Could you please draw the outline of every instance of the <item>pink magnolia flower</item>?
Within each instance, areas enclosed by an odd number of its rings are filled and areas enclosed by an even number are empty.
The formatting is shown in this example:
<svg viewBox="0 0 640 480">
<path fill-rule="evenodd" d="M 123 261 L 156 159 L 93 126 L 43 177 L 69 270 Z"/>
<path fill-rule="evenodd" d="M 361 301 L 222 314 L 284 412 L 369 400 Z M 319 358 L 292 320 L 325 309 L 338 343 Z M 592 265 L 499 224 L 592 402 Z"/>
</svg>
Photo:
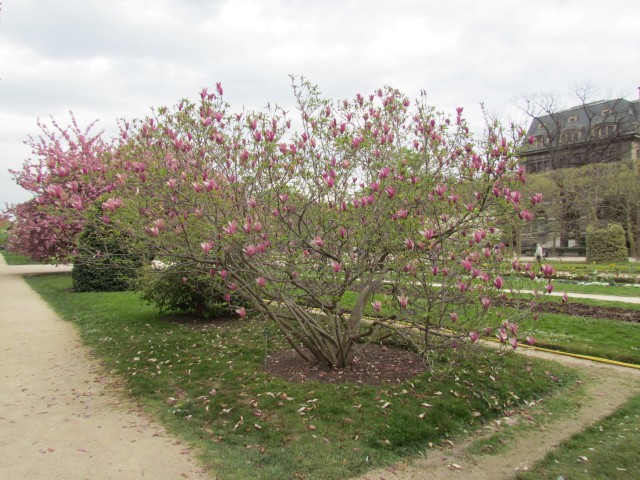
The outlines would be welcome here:
<svg viewBox="0 0 640 480">
<path fill-rule="evenodd" d="M 495 286 L 498 290 L 502 288 L 503 286 L 503 279 L 499 276 L 494 279 L 494 284 Z"/>
<path fill-rule="evenodd" d="M 500 329 L 499 329 L 497 334 L 496 335 L 500 343 L 504 343 L 507 341 L 508 337 L 505 330 L 502 328 Z"/>
<path fill-rule="evenodd" d="M 475 343 L 479 338 L 479 333 L 475 331 L 473 331 L 469 333 L 469 336 L 472 343 Z"/>
<path fill-rule="evenodd" d="M 403 308 L 407 308 L 408 302 L 408 297 L 404 295 L 399 295 L 401 296 L 397 296 L 397 298 L 402 309 Z"/>
<path fill-rule="evenodd" d="M 526 339 L 527 344 L 531 346 L 532 344 L 533 346 L 536 342 L 536 338 L 531 336 L 527 336 Z"/>
<path fill-rule="evenodd" d="M 428 240 L 432 239 L 434 237 L 435 233 L 434 229 L 428 229 L 418 232 L 420 233 Z"/>
<path fill-rule="evenodd" d="M 380 179 L 385 179 L 389 175 L 391 171 L 390 167 L 386 166 L 384 168 L 379 171 L 378 175 Z"/>
<path fill-rule="evenodd" d="M 218 272 L 222 279 L 225 280 L 227 278 L 228 274 L 229 273 L 225 270 L 223 269 Z"/>
<path fill-rule="evenodd" d="M 342 225 L 339 229 L 339 234 L 342 239 L 346 238 L 347 234 L 347 231 L 345 227 L 343 226 Z"/>
<path fill-rule="evenodd" d="M 264 287 L 266 285 L 266 281 L 264 277 L 259 277 L 256 281 L 257 285 L 260 287 Z"/>
<path fill-rule="evenodd" d="M 412 239 L 408 238 L 405 241 L 405 246 L 408 250 L 412 250 L 415 249 L 415 243 Z"/>
<path fill-rule="evenodd" d="M 551 284 L 547 284 L 546 286 L 546 290 L 549 294 L 553 292 L 554 286 Z"/>
<path fill-rule="evenodd" d="M 523 220 L 527 221 L 528 222 L 532 221 L 534 217 L 532 213 L 528 210 L 526 209 L 519 212 L 519 217 Z"/>
<path fill-rule="evenodd" d="M 530 199 L 532 205 L 535 205 L 541 202 L 543 197 L 542 193 L 539 193 L 532 195 Z"/>
<path fill-rule="evenodd" d="M 242 318 L 245 318 L 246 316 L 246 311 L 245 307 L 241 307 L 235 310 L 238 315 Z"/>
<path fill-rule="evenodd" d="M 76 196 L 71 203 L 72 207 L 78 210 L 83 210 L 84 206 L 82 200 L 82 198 L 78 196 Z"/>
<path fill-rule="evenodd" d="M 441 197 L 443 196 L 447 189 L 447 186 L 445 185 L 438 184 L 435 189 L 437 195 Z"/>
<path fill-rule="evenodd" d="M 235 234 L 237 231 L 237 222 L 238 221 L 234 220 L 229 222 L 227 227 L 223 227 L 223 231 L 228 234 L 231 235 Z"/>
<path fill-rule="evenodd" d="M 102 206 L 103 210 L 107 210 L 111 212 L 115 211 L 118 208 L 122 207 L 123 203 L 122 199 L 120 198 L 109 198 L 108 200 L 102 203 Z"/>
<path fill-rule="evenodd" d="M 542 271 L 545 276 L 549 276 L 553 275 L 554 272 L 554 268 L 550 265 L 546 264 L 541 267 Z"/>
<path fill-rule="evenodd" d="M 457 313 L 458 312 L 451 312 L 450 315 L 451 320 L 454 324 L 455 323 L 457 322 L 459 317 Z"/>
<path fill-rule="evenodd" d="M 334 260 L 332 260 L 330 264 L 334 272 L 337 273 L 341 270 L 341 263 L 338 262 Z"/>
<path fill-rule="evenodd" d="M 491 302 L 489 298 L 485 297 L 484 296 L 481 300 L 482 305 L 485 310 L 490 308 Z"/>
<path fill-rule="evenodd" d="M 562 297 L 562 302 L 565 303 L 568 301 L 568 297 L 566 292 L 565 292 Z"/>
<path fill-rule="evenodd" d="M 243 252 L 249 257 L 253 257 L 257 252 L 258 254 L 258 249 L 256 246 L 252 245 L 247 245 L 247 246 L 243 248 Z"/>
<path fill-rule="evenodd" d="M 471 271 L 472 267 L 472 266 L 471 262 L 467 259 L 465 259 L 460 262 L 460 263 L 463 268 L 468 271 Z"/>
<path fill-rule="evenodd" d="M 211 251 L 213 247 L 213 243 L 209 241 L 210 242 L 202 242 L 200 245 L 204 254 L 206 255 L 207 254 Z"/>
<path fill-rule="evenodd" d="M 394 197 L 396 192 L 395 188 L 391 187 L 387 187 L 385 190 L 385 191 L 390 199 Z"/>
<path fill-rule="evenodd" d="M 511 337 L 510 339 L 509 337 L 509 342 L 511 346 L 514 350 L 517 348 L 517 339 L 515 337 Z"/>
<path fill-rule="evenodd" d="M 324 242 L 321 237 L 317 236 L 309 242 L 313 247 L 320 248 L 324 246 Z"/>
<path fill-rule="evenodd" d="M 377 300 L 371 303 L 372 307 L 375 310 L 373 311 L 380 312 L 381 310 L 381 302 Z"/>
</svg>

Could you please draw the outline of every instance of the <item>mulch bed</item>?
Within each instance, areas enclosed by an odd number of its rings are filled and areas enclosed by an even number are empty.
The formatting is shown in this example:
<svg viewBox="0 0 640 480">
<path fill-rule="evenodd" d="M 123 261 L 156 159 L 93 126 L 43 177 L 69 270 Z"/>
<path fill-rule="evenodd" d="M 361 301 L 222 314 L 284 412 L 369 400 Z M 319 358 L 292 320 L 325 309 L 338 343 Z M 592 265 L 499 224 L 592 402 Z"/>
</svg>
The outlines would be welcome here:
<svg viewBox="0 0 640 480">
<path fill-rule="evenodd" d="M 550 302 L 537 304 L 533 311 L 588 317 L 636 323 L 640 323 L 640 310 L 633 310 L 617 307 L 595 306 L 571 302 L 564 303 Z M 508 305 L 510 300 L 503 300 L 502 304 Z"/>
<path fill-rule="evenodd" d="M 349 383 L 365 385 L 379 385 L 384 383 L 399 384 L 404 382 L 425 371 L 427 367 L 422 359 L 413 353 L 397 347 L 370 344 L 365 346 L 354 358 L 352 366 L 344 369 L 331 369 L 322 365 L 308 363 L 293 349 L 275 353 L 268 356 L 265 369 L 266 372 L 293 382 L 317 381 L 327 383 Z"/>
</svg>

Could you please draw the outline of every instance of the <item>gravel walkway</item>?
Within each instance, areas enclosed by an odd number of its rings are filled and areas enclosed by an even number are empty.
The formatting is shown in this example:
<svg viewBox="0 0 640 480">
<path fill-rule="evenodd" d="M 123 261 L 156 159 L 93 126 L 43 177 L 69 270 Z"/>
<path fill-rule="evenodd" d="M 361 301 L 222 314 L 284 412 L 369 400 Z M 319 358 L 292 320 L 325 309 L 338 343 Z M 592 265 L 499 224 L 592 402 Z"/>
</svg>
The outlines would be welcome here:
<svg viewBox="0 0 640 480">
<path fill-rule="evenodd" d="M 194 453 L 168 434 L 137 407 L 125 399 L 86 347 L 81 344 L 78 333 L 73 325 L 60 319 L 23 280 L 21 274 L 69 271 L 68 267 L 41 266 L 8 266 L 0 254 L 0 303 L 2 307 L 0 318 L 0 383 L 0 479 L 126 480 L 139 479 L 201 479 L 210 478 L 197 464 Z"/>
</svg>

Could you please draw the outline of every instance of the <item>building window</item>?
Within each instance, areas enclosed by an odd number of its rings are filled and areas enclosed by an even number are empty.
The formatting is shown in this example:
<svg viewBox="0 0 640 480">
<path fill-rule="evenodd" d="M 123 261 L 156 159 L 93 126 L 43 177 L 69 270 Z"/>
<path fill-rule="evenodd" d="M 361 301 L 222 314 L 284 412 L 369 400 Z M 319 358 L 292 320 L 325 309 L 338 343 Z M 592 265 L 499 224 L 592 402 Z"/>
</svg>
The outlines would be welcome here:
<svg viewBox="0 0 640 480">
<path fill-rule="evenodd" d="M 609 136 L 614 134 L 616 130 L 615 125 L 603 125 L 598 127 L 594 127 L 591 132 L 594 137 L 598 136 L 601 137 Z"/>
<path fill-rule="evenodd" d="M 567 122 L 568 124 L 572 124 L 577 122 L 577 116 L 570 116 L 572 117 L 568 117 Z"/>
<path fill-rule="evenodd" d="M 538 126 L 538 130 L 544 130 L 544 125 L 541 123 L 539 123 Z"/>
<path fill-rule="evenodd" d="M 612 112 L 613 111 L 609 108 L 607 109 L 603 109 L 601 113 L 601 115 L 602 117 L 606 117 L 610 115 Z"/>
</svg>

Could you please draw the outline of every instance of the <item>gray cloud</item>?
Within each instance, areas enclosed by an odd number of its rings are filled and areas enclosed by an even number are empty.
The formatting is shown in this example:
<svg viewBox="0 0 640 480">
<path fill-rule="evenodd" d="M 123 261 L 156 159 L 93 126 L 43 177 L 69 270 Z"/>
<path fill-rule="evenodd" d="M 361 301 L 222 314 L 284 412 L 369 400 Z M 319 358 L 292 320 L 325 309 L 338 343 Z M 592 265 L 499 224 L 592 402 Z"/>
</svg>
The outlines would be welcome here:
<svg viewBox="0 0 640 480">
<path fill-rule="evenodd" d="M 447 111 L 463 105 L 474 123 L 481 122 L 479 103 L 483 101 L 490 110 L 514 114 L 513 99 L 523 93 L 554 89 L 564 95 L 572 86 L 586 80 L 614 93 L 635 95 L 640 79 L 640 65 L 631 58 L 640 39 L 636 18 L 640 18 L 640 2 L 622 0 L 609 7 L 592 0 L 517 2 L 506 0 L 436 2 L 420 0 L 332 0 L 309 2 L 302 0 L 53 0 L 6 0 L 0 15 L 0 203 L 22 201 L 28 197 L 14 186 L 6 169 L 17 168 L 29 153 L 21 143 L 30 134 L 36 134 L 36 118 L 54 115 L 65 120 L 71 109 L 86 123 L 98 117 L 108 132 L 114 131 L 116 118 L 146 116 L 150 107 L 176 103 L 181 97 L 195 97 L 201 87 L 223 83 L 227 100 L 235 107 L 262 108 L 267 102 L 292 105 L 288 74 L 304 74 L 331 97 L 344 98 L 385 85 L 394 86 L 415 97 L 423 88 L 434 105 Z"/>
</svg>

